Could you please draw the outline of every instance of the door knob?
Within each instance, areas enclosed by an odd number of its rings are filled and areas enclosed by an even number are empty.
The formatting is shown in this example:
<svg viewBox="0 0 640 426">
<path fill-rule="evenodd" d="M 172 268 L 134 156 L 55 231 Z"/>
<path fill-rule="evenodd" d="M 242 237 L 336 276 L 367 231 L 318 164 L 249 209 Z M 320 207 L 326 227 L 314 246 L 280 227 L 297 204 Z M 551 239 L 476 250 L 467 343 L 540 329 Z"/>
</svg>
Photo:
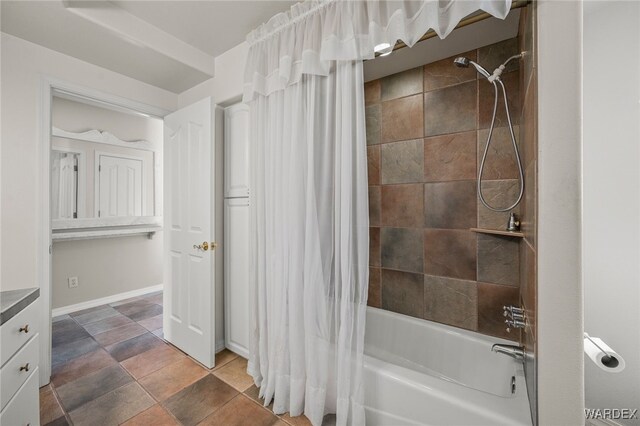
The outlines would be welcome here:
<svg viewBox="0 0 640 426">
<path fill-rule="evenodd" d="M 207 251 L 209 248 L 209 243 L 206 241 L 199 245 L 193 245 L 193 248 L 196 249 L 200 249 L 204 251 Z"/>
<path fill-rule="evenodd" d="M 211 249 L 214 250 L 218 247 L 218 243 L 216 242 L 211 242 Z"/>
</svg>

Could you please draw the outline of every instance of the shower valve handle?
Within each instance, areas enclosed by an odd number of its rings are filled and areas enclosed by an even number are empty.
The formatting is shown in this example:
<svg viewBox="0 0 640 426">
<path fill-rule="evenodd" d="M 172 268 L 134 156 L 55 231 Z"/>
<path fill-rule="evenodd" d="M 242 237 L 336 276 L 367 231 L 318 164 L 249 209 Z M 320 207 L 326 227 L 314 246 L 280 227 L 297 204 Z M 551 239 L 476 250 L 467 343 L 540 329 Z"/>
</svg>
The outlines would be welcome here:
<svg viewBox="0 0 640 426">
<path fill-rule="evenodd" d="M 507 324 L 506 332 L 511 332 L 511 328 L 524 328 L 525 326 L 525 322 L 521 320 L 515 319 L 511 320 L 505 320 L 505 324 Z"/>
<path fill-rule="evenodd" d="M 504 314 L 504 316 L 523 315 L 524 315 L 524 309 L 521 308 L 513 305 L 508 305 L 510 306 L 503 306 Z"/>
</svg>

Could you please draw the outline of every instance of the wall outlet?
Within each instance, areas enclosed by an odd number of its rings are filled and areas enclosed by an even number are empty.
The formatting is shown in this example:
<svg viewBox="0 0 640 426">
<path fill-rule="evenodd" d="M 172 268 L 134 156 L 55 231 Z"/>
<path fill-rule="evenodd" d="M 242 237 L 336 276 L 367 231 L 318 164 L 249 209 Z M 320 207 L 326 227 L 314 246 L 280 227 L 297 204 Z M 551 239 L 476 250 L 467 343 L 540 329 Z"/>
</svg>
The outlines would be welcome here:
<svg viewBox="0 0 640 426">
<path fill-rule="evenodd" d="M 79 283 L 78 281 L 78 277 L 69 277 L 68 280 L 68 287 L 71 288 L 77 288 Z"/>
</svg>

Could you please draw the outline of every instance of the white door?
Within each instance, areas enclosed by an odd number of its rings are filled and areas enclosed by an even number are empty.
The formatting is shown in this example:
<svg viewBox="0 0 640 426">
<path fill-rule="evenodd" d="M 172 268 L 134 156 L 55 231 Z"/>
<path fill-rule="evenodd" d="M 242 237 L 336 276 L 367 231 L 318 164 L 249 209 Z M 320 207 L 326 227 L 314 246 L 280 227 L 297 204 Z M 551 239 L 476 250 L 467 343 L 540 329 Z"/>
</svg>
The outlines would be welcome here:
<svg viewBox="0 0 640 426">
<path fill-rule="evenodd" d="M 215 265 L 214 186 L 213 178 L 214 152 L 214 107 L 211 98 L 207 98 L 164 117 L 164 216 L 165 260 L 164 283 L 164 335 L 167 340 L 209 368 L 214 367 L 214 312 L 215 304 L 214 277 Z"/>
<path fill-rule="evenodd" d="M 249 256 L 249 198 L 225 198 L 225 248 L 224 252 L 225 264 L 224 272 L 225 276 L 225 347 L 248 359 L 249 331 L 250 327 L 249 304 L 249 272 L 248 268 Z"/>
<path fill-rule="evenodd" d="M 249 159 L 248 155 L 249 145 L 249 106 L 243 103 L 239 103 L 225 109 L 224 113 L 225 121 L 224 131 L 225 137 L 225 180 L 224 184 L 225 190 L 225 197 L 230 198 L 249 196 Z"/>
<path fill-rule="evenodd" d="M 99 155 L 99 199 L 98 216 L 102 218 L 106 217 L 143 216 L 143 160 L 137 159 L 106 155 Z"/>
</svg>

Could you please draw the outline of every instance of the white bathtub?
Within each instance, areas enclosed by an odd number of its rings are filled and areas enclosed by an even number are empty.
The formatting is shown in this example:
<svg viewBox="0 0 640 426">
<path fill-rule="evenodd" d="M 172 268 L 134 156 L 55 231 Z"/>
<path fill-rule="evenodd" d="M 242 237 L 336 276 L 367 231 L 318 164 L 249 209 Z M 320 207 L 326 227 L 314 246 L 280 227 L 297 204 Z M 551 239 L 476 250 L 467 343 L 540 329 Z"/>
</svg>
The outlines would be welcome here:
<svg viewBox="0 0 640 426">
<path fill-rule="evenodd" d="M 514 344 L 508 341 L 479 334 L 374 308 L 368 308 L 365 341 L 364 381 L 365 387 L 366 426 L 435 425 L 492 425 L 532 425 L 522 363 L 505 355 L 491 352 L 491 344 L 496 343 Z M 510 389 L 515 376 L 515 393 Z"/>
</svg>

